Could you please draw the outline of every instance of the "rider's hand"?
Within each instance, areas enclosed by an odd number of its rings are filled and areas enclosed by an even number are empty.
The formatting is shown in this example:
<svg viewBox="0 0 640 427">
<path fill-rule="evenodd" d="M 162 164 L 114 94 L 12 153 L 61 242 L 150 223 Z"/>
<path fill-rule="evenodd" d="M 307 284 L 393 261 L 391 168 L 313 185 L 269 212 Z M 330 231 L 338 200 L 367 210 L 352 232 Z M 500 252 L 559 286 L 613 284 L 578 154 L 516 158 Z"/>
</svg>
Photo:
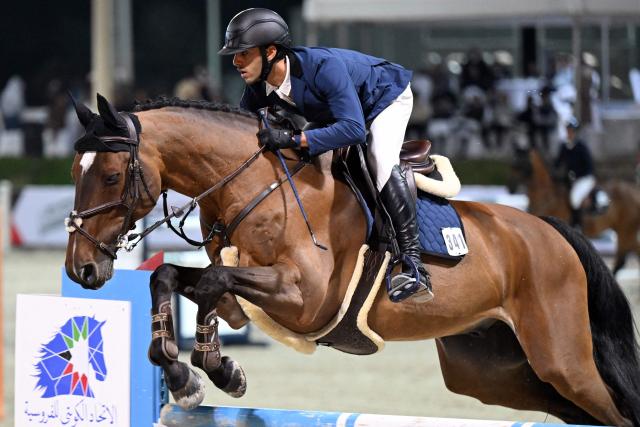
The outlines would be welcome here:
<svg viewBox="0 0 640 427">
<path fill-rule="evenodd" d="M 268 150 L 274 151 L 278 149 L 291 148 L 298 148 L 299 144 L 294 137 L 293 133 L 289 130 L 285 130 L 268 128 L 264 128 L 259 131 L 257 135 L 261 146 L 265 146 Z"/>
</svg>

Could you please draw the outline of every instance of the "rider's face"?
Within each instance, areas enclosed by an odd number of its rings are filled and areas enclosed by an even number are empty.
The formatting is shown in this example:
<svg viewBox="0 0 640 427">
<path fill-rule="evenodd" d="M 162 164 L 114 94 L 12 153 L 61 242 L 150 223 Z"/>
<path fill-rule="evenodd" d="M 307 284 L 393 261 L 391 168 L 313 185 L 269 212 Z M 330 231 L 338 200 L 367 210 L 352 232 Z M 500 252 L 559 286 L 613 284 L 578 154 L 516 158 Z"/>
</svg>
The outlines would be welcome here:
<svg viewBox="0 0 640 427">
<path fill-rule="evenodd" d="M 262 61 L 259 48 L 254 47 L 235 54 L 233 58 L 233 64 L 239 72 L 244 81 L 248 84 L 252 84 L 258 81 L 262 68 Z"/>
</svg>

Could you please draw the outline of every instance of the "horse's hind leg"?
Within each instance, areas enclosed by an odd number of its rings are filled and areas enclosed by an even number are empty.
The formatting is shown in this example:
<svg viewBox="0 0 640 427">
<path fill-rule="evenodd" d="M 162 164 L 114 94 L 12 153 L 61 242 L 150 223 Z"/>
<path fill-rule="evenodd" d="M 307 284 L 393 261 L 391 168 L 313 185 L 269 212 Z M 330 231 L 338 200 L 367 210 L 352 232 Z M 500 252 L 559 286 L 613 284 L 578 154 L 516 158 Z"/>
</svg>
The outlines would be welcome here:
<svg viewBox="0 0 640 427">
<path fill-rule="evenodd" d="M 539 411 L 551 414 L 569 423 L 580 424 L 593 424 L 598 422 L 583 410 L 563 397 L 550 385 L 541 381 L 532 369 L 513 332 L 504 322 L 493 320 L 476 330 L 465 334 L 444 337 L 437 340 L 438 353 L 444 380 L 447 388 L 453 392 L 470 396 L 478 399 L 485 404 L 499 405 L 521 410 Z"/>
<path fill-rule="evenodd" d="M 202 274 L 202 269 L 176 266 L 169 264 L 163 264 L 151 275 L 150 286 L 152 301 L 152 340 L 150 344 L 148 353 L 149 359 L 153 364 L 160 366 L 163 370 L 166 383 L 177 404 L 186 409 L 191 409 L 199 405 L 204 397 L 204 384 L 199 375 L 183 362 L 178 361 L 178 349 L 175 339 L 172 316 L 171 300 L 174 291 L 184 295 L 186 290 L 196 284 Z"/>
<path fill-rule="evenodd" d="M 522 308 L 524 312 L 512 313 L 518 338 L 533 370 L 542 381 L 549 383 L 565 398 L 573 402 L 603 424 L 621 426 L 631 426 L 630 422 L 621 415 L 597 369 L 593 356 L 593 347 L 590 329 L 587 299 L 587 287 L 583 270 L 571 269 L 566 266 L 557 269 L 558 277 L 552 280 L 543 273 L 544 269 L 540 269 L 536 280 L 546 280 L 549 285 L 545 287 L 539 283 L 521 287 L 522 291 L 530 294 L 522 296 Z"/>
<path fill-rule="evenodd" d="M 612 272 L 615 276 L 618 272 L 618 271 L 622 269 L 626 262 L 627 257 L 629 252 L 625 251 L 620 251 L 620 249 L 618 249 L 618 250 L 615 257 L 614 266 L 612 270 Z"/>
</svg>

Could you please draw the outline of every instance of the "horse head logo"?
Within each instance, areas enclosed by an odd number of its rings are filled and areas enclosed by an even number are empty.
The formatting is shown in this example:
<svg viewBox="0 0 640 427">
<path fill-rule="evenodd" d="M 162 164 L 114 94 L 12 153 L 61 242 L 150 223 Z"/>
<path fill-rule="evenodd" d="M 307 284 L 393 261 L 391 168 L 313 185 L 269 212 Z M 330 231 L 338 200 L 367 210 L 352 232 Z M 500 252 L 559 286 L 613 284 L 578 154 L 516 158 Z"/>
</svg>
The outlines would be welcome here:
<svg viewBox="0 0 640 427">
<path fill-rule="evenodd" d="M 44 390 L 42 397 L 46 398 L 62 395 L 73 395 L 95 397 L 90 384 L 91 379 L 102 381 L 106 380 L 107 372 L 103 349 L 103 340 L 101 329 L 105 322 L 99 322 L 94 317 L 82 316 L 76 316 L 71 318 L 60 328 L 49 342 L 41 346 L 36 368 L 38 380 L 36 388 Z"/>
</svg>

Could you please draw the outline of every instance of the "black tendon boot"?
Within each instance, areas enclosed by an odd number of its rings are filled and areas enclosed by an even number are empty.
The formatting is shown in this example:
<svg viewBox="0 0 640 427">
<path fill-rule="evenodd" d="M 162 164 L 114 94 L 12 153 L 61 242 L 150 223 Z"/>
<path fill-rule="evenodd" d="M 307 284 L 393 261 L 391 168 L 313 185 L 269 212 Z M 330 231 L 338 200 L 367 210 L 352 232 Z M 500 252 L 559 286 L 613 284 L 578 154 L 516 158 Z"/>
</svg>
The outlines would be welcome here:
<svg viewBox="0 0 640 427">
<path fill-rule="evenodd" d="M 414 200 L 410 192 L 406 179 L 399 166 L 395 165 L 392 170 L 391 175 L 380 194 L 383 202 L 391 218 L 396 234 L 396 238 L 400 251 L 414 263 L 418 271 L 420 285 L 415 293 L 410 297 L 417 302 L 427 302 L 433 298 L 429 276 L 420 259 L 420 248 L 418 236 L 418 229 L 416 219 L 416 209 Z M 414 269 L 405 262 L 402 268 L 402 272 L 392 278 L 389 293 L 392 301 L 398 301 L 405 298 L 398 298 L 404 290 L 411 288 L 417 280 Z"/>
</svg>

